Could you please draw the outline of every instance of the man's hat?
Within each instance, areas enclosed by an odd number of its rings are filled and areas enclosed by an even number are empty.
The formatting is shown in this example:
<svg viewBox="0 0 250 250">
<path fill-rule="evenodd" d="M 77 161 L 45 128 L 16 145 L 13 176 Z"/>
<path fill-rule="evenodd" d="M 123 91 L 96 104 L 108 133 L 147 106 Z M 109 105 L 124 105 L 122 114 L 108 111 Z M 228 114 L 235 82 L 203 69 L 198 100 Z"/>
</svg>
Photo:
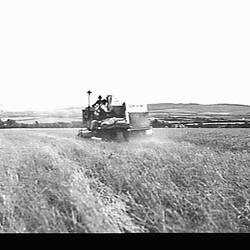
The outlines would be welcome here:
<svg viewBox="0 0 250 250">
<path fill-rule="evenodd" d="M 98 99 L 101 99 L 103 97 L 100 95 L 99 94 Z"/>
</svg>

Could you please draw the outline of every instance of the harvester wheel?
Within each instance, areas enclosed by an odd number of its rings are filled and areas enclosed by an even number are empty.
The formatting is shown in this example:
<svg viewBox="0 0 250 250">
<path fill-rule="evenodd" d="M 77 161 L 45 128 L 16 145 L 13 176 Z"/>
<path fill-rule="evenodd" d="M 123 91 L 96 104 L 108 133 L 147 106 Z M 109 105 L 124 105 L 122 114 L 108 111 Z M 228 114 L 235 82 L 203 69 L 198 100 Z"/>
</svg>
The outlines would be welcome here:
<svg viewBox="0 0 250 250">
<path fill-rule="evenodd" d="M 123 141 L 124 137 L 123 136 L 123 132 L 121 131 L 117 131 L 116 134 L 116 140 L 119 141 Z"/>
<path fill-rule="evenodd" d="M 126 129 L 124 132 L 123 130 L 123 137 L 125 141 L 128 141 L 129 139 L 129 133 Z"/>
<path fill-rule="evenodd" d="M 93 132 L 92 132 L 88 130 L 79 130 L 78 134 L 76 135 L 83 138 L 91 138 L 93 136 Z"/>
</svg>

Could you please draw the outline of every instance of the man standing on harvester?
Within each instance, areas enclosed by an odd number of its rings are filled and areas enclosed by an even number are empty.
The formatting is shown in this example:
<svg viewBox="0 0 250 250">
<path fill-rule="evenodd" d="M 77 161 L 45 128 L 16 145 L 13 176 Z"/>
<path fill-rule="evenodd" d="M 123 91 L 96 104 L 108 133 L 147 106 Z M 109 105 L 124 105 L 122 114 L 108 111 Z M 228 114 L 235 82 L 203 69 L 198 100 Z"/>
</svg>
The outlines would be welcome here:
<svg viewBox="0 0 250 250">
<path fill-rule="evenodd" d="M 99 94 L 98 99 L 92 106 L 92 107 L 96 107 L 97 105 L 97 107 L 101 104 L 102 100 L 102 96 L 100 95 Z"/>
<path fill-rule="evenodd" d="M 95 108 L 95 115 L 98 120 L 102 120 L 106 119 L 108 115 L 107 116 L 108 112 L 108 106 L 107 108 L 108 101 L 106 99 L 102 99 L 102 97 L 100 94 L 98 97 L 98 100 L 91 106 Z"/>
<path fill-rule="evenodd" d="M 99 120 L 103 120 L 107 118 L 108 114 L 107 101 L 108 100 L 103 99 L 100 104 L 99 107 Z"/>
</svg>

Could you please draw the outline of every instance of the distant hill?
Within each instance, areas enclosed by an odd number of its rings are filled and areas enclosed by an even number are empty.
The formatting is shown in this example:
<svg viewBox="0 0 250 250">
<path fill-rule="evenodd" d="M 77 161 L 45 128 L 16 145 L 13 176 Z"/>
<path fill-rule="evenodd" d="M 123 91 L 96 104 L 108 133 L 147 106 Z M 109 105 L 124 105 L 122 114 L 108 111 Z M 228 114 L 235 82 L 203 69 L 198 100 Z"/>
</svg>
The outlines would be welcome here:
<svg viewBox="0 0 250 250">
<path fill-rule="evenodd" d="M 205 114 L 236 115 L 250 115 L 250 105 L 232 104 L 208 104 L 186 103 L 188 104 L 182 103 L 156 103 L 154 104 L 148 104 L 148 109 L 150 113 L 161 113 L 178 114 L 182 113 L 183 114 Z"/>
<path fill-rule="evenodd" d="M 34 111 L 14 111 L 2 110 L 2 112 L 0 112 L 0 119 L 5 120 L 9 119 L 14 120 L 17 122 L 22 123 L 30 124 L 36 122 L 42 123 L 63 122 L 81 121 L 82 117 L 81 111 L 82 107 L 68 107 L 64 108 L 56 109 L 52 110 Z"/>
</svg>

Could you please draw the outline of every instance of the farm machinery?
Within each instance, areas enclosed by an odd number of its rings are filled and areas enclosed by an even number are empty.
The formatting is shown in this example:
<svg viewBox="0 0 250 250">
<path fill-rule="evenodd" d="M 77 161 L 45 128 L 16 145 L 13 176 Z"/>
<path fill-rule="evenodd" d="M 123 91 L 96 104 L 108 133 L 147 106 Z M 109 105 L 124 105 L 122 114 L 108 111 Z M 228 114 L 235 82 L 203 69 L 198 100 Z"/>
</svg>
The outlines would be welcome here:
<svg viewBox="0 0 250 250">
<path fill-rule="evenodd" d="M 98 101 L 94 104 L 90 106 L 90 97 L 91 91 L 88 91 L 88 107 L 82 110 L 82 118 L 83 128 L 78 131 L 78 136 L 84 138 L 89 138 L 99 140 L 127 140 L 132 137 L 139 136 L 144 136 L 152 134 L 152 128 L 150 124 L 149 116 L 147 106 L 142 104 L 135 105 L 128 105 L 124 102 L 120 102 L 114 95 L 108 95 L 104 100 L 100 95 Z"/>
</svg>

